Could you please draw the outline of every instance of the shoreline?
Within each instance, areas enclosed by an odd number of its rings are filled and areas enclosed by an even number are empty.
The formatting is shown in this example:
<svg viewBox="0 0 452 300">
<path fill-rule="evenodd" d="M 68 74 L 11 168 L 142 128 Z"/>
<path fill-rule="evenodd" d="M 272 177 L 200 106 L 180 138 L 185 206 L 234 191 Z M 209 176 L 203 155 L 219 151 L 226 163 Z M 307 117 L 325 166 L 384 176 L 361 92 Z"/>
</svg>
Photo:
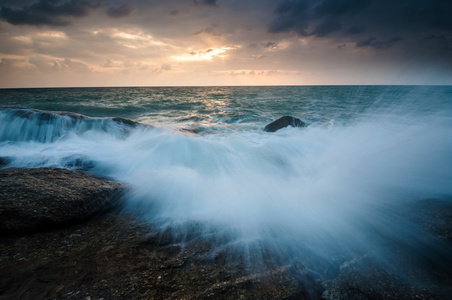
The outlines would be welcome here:
<svg viewBox="0 0 452 300">
<path fill-rule="evenodd" d="M 332 267 L 332 272 L 329 276 L 317 274 L 301 264 L 278 264 L 277 254 L 270 251 L 261 268 L 250 269 L 245 256 L 235 254 L 227 249 L 213 252 L 214 242 L 196 233 L 190 239 L 178 240 L 169 229 L 163 232 L 130 212 L 120 212 L 114 209 L 70 223 L 61 223 L 27 234 L 19 233 L 0 237 L 0 273 L 4 274 L 0 280 L 0 299 L 34 299 L 39 298 L 72 299 L 126 298 L 133 299 L 166 298 L 203 299 L 208 298 L 241 299 L 360 299 L 365 296 L 370 299 L 384 298 L 389 299 L 411 298 L 432 299 L 447 299 L 452 291 L 451 279 L 452 269 L 435 270 L 438 280 L 438 286 L 410 286 L 364 255 Z M 435 238 L 443 239 L 448 245 L 452 245 L 452 234 L 449 230 L 452 218 L 452 204 L 426 199 L 418 204 L 428 218 L 419 219 Z M 412 253 L 413 249 L 400 248 L 401 256 L 414 259 L 419 258 Z M 20 183 L 30 185 L 35 191 L 46 187 L 33 185 L 32 181 Z M 3 188 L 2 199 L 8 196 Z M 10 173 L 15 169 L 1 169 Z M 61 169 L 53 169 L 55 173 L 61 173 Z M 49 174 L 45 181 L 51 183 Z M 80 173 L 65 170 L 64 173 Z M 430 218 L 433 213 L 436 219 Z"/>
<path fill-rule="evenodd" d="M 202 298 L 219 297 L 227 299 L 248 298 L 305 298 L 308 293 L 315 293 L 315 298 L 320 297 L 322 290 L 320 286 L 312 280 L 315 290 L 305 291 L 304 286 L 288 266 L 276 266 L 263 272 L 251 273 L 247 270 L 243 257 L 237 260 L 226 259 L 227 251 L 218 253 L 214 258 L 211 253 L 212 243 L 200 236 L 194 236 L 191 240 L 175 241 L 170 231 L 158 232 L 146 222 L 138 219 L 133 214 L 121 213 L 114 208 L 73 222 L 56 223 L 27 232 L 20 230 L 0 237 L 0 273 L 4 274 L 0 280 L 0 299 L 34 299 L 41 298 L 74 299 L 124 298 L 135 299 L 158 298 Z M 62 173 L 73 172 L 59 169 L 45 169 L 48 183 Z M 3 173 L 15 173 L 18 169 L 1 169 Z M 20 184 L 30 185 L 32 180 L 24 178 Z M 25 169 L 21 171 L 31 170 L 38 176 L 41 169 Z M 3 201 L 10 191 L 3 189 L 2 194 Z M 33 189 L 45 189 L 49 187 L 34 186 Z"/>
</svg>

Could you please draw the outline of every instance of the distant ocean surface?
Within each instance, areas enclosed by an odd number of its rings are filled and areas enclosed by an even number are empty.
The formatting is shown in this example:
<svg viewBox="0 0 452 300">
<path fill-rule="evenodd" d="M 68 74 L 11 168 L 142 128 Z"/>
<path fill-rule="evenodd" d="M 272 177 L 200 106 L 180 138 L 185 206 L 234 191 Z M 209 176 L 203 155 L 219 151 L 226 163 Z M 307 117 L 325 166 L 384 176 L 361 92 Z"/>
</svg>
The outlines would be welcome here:
<svg viewBox="0 0 452 300">
<path fill-rule="evenodd" d="M 452 199 L 452 86 L 277 86 L 272 87 L 170 87 L 7 89 L 0 90 L 0 157 L 7 158 L 13 167 L 85 167 L 92 173 L 130 184 L 131 189 L 127 197 L 128 208 L 137 210 L 152 222 L 167 226 L 177 226 L 186 222 L 195 222 L 230 234 L 234 241 L 278 241 L 278 245 L 286 245 L 320 251 L 374 247 L 368 233 L 370 229 L 410 238 L 415 236 L 408 225 L 400 223 L 394 215 L 411 202 L 425 198 Z M 304 128 L 286 128 L 271 134 L 263 130 L 266 124 L 284 115 L 291 115 L 304 121 L 308 126 Z M 31 114 L 25 115 L 9 108 L 17 108 L 78 113 L 90 117 L 75 121 L 68 116 L 58 115 L 50 119 Z M 131 127 L 111 120 L 115 117 L 124 117 L 150 126 Z"/>
<path fill-rule="evenodd" d="M 316 127 L 320 125 L 346 125 L 376 114 L 388 114 L 389 110 L 400 109 L 395 114 L 418 114 L 424 116 L 451 109 L 452 105 L 452 87 L 448 86 L 431 87 L 427 86 L 301 86 L 289 87 L 174 87 L 86 88 L 4 89 L 0 91 L 0 107 L 17 107 L 56 111 L 68 111 L 99 118 L 112 117 L 123 117 L 162 128 L 175 129 L 187 128 L 194 129 L 206 134 L 233 134 L 240 132 L 260 131 L 265 124 L 283 115 L 293 115 Z"/>
</svg>

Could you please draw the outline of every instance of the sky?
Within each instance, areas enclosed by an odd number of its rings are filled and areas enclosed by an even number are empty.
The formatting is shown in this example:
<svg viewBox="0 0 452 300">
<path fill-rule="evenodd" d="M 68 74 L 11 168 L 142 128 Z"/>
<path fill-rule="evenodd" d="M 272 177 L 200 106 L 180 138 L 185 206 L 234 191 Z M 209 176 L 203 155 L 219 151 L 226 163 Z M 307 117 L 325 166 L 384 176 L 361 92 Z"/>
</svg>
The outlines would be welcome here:
<svg viewBox="0 0 452 300">
<path fill-rule="evenodd" d="M 452 84 L 452 1 L 447 0 L 161 0 L 0 0 L 0 88 L 25 87 L 142 86 L 278 85 L 407 84 Z"/>
</svg>

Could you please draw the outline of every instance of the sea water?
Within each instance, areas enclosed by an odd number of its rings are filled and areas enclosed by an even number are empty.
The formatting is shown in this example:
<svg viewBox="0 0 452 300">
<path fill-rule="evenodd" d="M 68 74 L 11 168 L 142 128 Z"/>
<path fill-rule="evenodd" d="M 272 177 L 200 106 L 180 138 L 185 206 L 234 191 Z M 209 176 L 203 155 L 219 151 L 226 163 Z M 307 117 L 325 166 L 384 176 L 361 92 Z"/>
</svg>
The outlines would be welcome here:
<svg viewBox="0 0 452 300">
<path fill-rule="evenodd" d="M 183 233 L 184 224 L 197 224 L 211 236 L 228 236 L 225 243 L 233 247 L 258 248 L 263 245 L 296 255 L 310 253 L 327 260 L 358 251 L 383 256 L 380 250 L 382 238 L 417 245 L 425 243 L 421 230 L 404 217 L 405 208 L 423 198 L 436 198 L 450 201 L 452 193 L 452 86 L 282 86 L 278 87 L 162 87 L 104 88 L 14 89 L 0 90 L 0 107 L 72 112 L 91 117 L 75 121 L 68 116 L 58 115 L 50 119 L 18 116 L 16 110 L 0 109 L 0 157 L 6 157 L 12 167 L 72 167 L 74 158 L 88 163 L 91 173 L 126 183 L 131 187 L 125 198 L 127 210 L 136 212 L 155 226 L 178 228 Z M 302 119 L 308 126 L 304 128 L 287 127 L 271 134 L 263 130 L 266 124 L 284 115 L 289 115 Z M 150 126 L 131 127 L 112 121 L 112 117 L 124 117 Z"/>
</svg>

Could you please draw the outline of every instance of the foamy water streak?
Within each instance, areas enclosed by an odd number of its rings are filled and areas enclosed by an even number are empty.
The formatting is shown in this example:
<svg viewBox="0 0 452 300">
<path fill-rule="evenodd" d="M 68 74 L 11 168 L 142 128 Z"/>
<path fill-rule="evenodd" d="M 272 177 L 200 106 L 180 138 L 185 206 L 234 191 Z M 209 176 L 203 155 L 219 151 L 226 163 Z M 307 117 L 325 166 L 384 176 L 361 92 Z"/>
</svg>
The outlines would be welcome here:
<svg viewBox="0 0 452 300">
<path fill-rule="evenodd" d="M 73 157 L 95 162 L 92 172 L 128 183 L 133 187 L 127 198 L 129 208 L 145 215 L 150 221 L 167 226 L 189 222 L 196 222 L 227 234 L 239 244 L 259 243 L 264 242 L 283 248 L 308 248 L 326 257 L 334 252 L 345 252 L 363 248 L 371 249 L 375 246 L 369 232 L 377 232 L 410 241 L 419 233 L 400 220 L 400 211 L 415 200 L 430 197 L 450 197 L 452 190 L 452 117 L 448 112 L 439 112 L 421 117 L 417 114 L 401 114 L 399 106 L 396 110 L 388 110 L 342 125 L 330 125 L 314 124 L 304 129 L 288 128 L 272 134 L 260 130 L 200 136 L 190 136 L 167 130 L 142 127 L 131 130 L 125 136 L 123 126 L 108 119 L 74 121 L 65 116 L 59 116 L 43 124 L 4 112 L 0 116 L 1 156 L 10 157 L 13 166 L 26 167 L 59 166 L 66 167 Z"/>
</svg>

